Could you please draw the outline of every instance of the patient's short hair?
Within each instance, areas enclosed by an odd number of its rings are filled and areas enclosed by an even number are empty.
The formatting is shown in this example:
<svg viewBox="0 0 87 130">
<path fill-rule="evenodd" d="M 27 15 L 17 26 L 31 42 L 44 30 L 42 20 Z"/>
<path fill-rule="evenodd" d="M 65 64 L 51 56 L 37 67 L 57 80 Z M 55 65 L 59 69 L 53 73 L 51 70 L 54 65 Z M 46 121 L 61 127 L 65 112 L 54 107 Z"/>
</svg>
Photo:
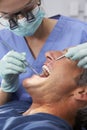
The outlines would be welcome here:
<svg viewBox="0 0 87 130">
<path fill-rule="evenodd" d="M 87 69 L 84 69 L 82 74 L 78 77 L 75 78 L 77 79 L 75 79 L 78 86 L 87 86 Z"/>
<path fill-rule="evenodd" d="M 84 108 L 80 108 L 82 109 L 78 110 L 75 123 L 76 123 L 74 129 L 75 130 L 82 130 L 82 126 L 83 127 L 87 130 L 87 106 Z"/>
<path fill-rule="evenodd" d="M 74 130 L 82 130 L 82 128 L 83 126 L 86 130 L 87 128 L 87 107 L 80 109 L 77 113 L 76 119 L 75 123 Z M 82 74 L 78 77 L 77 76 L 75 80 L 77 84 L 77 86 L 82 86 L 80 87 L 85 86 L 87 86 L 87 69 L 84 69 Z"/>
</svg>

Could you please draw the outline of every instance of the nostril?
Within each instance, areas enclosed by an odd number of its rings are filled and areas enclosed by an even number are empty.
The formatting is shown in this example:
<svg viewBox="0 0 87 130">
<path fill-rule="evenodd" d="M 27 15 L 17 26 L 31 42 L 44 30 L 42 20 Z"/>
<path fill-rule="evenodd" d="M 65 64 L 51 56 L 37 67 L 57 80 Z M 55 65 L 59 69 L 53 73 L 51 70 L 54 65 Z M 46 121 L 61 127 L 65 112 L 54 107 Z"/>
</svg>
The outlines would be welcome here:
<svg viewBox="0 0 87 130">
<path fill-rule="evenodd" d="M 54 60 L 55 59 L 54 54 L 54 52 L 52 51 L 48 51 L 50 52 L 46 52 L 45 55 L 47 59 Z"/>
<path fill-rule="evenodd" d="M 47 56 L 48 61 L 54 60 L 54 58 L 52 57 Z"/>
</svg>

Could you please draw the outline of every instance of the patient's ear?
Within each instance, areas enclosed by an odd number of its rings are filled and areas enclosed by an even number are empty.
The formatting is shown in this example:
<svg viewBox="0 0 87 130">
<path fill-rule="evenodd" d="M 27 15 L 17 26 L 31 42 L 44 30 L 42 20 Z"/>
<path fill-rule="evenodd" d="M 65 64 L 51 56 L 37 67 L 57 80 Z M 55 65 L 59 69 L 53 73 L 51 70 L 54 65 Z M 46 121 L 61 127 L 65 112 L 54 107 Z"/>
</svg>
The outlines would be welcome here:
<svg viewBox="0 0 87 130">
<path fill-rule="evenodd" d="M 77 100 L 82 101 L 87 101 L 87 87 L 80 87 L 76 89 L 73 94 L 74 94 L 74 98 Z"/>
</svg>

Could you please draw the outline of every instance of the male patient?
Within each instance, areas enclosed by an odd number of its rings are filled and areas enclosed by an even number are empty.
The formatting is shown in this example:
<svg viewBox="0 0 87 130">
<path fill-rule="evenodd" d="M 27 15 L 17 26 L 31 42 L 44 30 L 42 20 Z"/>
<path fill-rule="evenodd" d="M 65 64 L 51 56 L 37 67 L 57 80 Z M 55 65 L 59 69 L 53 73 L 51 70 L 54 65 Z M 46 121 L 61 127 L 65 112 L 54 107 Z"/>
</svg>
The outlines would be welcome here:
<svg viewBox="0 0 87 130">
<path fill-rule="evenodd" d="M 46 61 L 43 66 L 43 71 L 41 75 L 40 76 L 36 75 L 35 75 L 30 78 L 24 80 L 23 84 L 28 93 L 31 94 L 33 102 L 31 106 L 27 111 L 23 113 L 23 110 L 20 111 L 19 109 L 13 109 L 13 104 L 9 103 L 9 109 L 5 108 L 7 107 L 6 105 L 2 106 L 1 105 L 0 114 L 0 130 L 72 130 L 74 126 L 75 122 L 75 118 L 78 110 L 85 107 L 87 103 L 87 70 L 82 69 L 77 67 L 77 62 L 71 60 L 67 58 L 59 59 L 61 60 L 56 60 L 56 58 L 64 54 L 66 52 L 53 51 L 51 51 L 46 53 Z M 18 108 L 21 108 L 20 104 Z"/>
</svg>

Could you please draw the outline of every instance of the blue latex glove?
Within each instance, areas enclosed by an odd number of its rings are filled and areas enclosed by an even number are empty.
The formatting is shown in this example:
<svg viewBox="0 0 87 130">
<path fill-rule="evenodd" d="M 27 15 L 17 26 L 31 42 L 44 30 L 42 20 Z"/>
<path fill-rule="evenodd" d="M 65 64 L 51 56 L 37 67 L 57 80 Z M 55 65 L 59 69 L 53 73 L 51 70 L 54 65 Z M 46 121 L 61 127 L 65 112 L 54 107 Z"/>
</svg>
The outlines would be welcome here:
<svg viewBox="0 0 87 130">
<path fill-rule="evenodd" d="M 74 60 L 78 60 L 78 65 L 77 63 L 78 66 L 83 68 L 87 68 L 87 43 L 83 43 L 83 44 L 78 45 L 75 47 L 71 47 L 73 48 L 68 49 L 68 51 L 65 55 L 66 57 L 71 59 Z"/>
<path fill-rule="evenodd" d="M 0 61 L 0 75 L 2 79 L 1 85 L 1 89 L 5 92 L 13 92 L 17 91 L 18 87 L 18 82 L 19 74 L 26 71 L 26 67 L 25 63 L 26 59 L 26 54 L 24 53 L 19 53 L 15 51 L 11 51 L 7 53 Z"/>
</svg>

